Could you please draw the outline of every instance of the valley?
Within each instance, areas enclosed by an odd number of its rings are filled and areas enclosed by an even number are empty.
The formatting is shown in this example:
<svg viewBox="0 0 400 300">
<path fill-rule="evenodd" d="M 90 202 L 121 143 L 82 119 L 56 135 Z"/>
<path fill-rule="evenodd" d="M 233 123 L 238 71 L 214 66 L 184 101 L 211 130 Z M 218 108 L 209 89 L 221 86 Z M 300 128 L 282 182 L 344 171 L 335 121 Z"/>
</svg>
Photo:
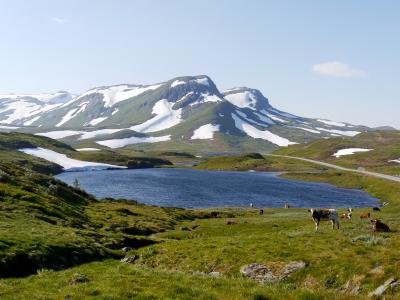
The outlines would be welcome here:
<svg viewBox="0 0 400 300">
<path fill-rule="evenodd" d="M 317 142 L 301 145 L 294 145 L 275 152 L 273 156 L 254 153 L 238 156 L 197 157 L 191 153 L 173 152 L 142 152 L 125 149 L 90 151 L 77 151 L 69 145 L 44 137 L 20 133 L 2 133 L 0 141 L 1 168 L 0 253 L 1 260 L 0 298 L 5 299 L 27 299 L 45 296 L 50 299 L 62 297 L 83 298 L 138 298 L 188 299 L 201 292 L 204 297 L 220 299 L 280 299 L 285 296 L 300 299 L 357 299 L 370 293 L 388 278 L 399 276 L 396 255 L 399 241 L 397 236 L 400 187 L 398 183 L 390 181 L 278 155 L 301 155 L 345 166 L 341 158 L 331 157 L 340 148 L 373 148 L 379 153 L 396 153 L 398 138 L 395 132 L 372 132 L 360 137 L 323 140 L 322 145 L 336 145 L 316 147 Z M 306 209 L 296 208 L 287 209 L 263 207 L 265 213 L 260 216 L 258 204 L 253 208 L 224 208 L 188 209 L 147 206 L 131 200 L 96 199 L 78 187 L 68 186 L 50 175 L 62 172 L 62 166 L 19 151 L 23 148 L 36 149 L 40 147 L 83 161 L 112 164 L 127 167 L 132 160 L 144 160 L 155 163 L 152 167 L 175 167 L 184 162 L 198 162 L 194 169 L 207 170 L 265 171 L 282 172 L 281 177 L 304 181 L 330 183 L 341 188 L 355 188 L 389 204 L 376 213 L 369 208 L 356 208 L 352 220 L 342 220 L 340 230 L 333 231 L 324 223 L 319 233 L 314 233 L 314 225 Z M 265 264 L 277 272 L 287 263 L 302 261 L 306 266 L 278 283 L 260 284 L 242 275 L 239 271 L 244 265 L 254 263 Z M 372 217 L 378 217 L 390 226 L 392 232 L 371 236 L 369 222 L 358 217 L 365 211 L 371 211 Z M 348 154 L 354 164 L 368 169 L 390 168 L 391 155 L 365 165 L 363 157 L 371 152 Z M 397 299 L 399 290 L 389 288 L 385 293 L 386 299 Z M 299 148 L 304 149 L 313 155 L 299 154 Z M 133 257 L 129 263 L 119 261 L 125 257 Z M 333 266 L 326 271 L 326 262 Z M 385 160 L 384 166 L 378 164 Z"/>
</svg>

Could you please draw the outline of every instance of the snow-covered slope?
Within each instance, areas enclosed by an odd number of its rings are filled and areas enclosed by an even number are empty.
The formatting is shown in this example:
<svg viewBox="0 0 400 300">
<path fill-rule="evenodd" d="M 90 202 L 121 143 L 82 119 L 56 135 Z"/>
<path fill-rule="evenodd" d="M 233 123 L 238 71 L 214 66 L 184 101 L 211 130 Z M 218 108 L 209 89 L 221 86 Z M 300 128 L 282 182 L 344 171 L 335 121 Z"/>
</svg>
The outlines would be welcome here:
<svg viewBox="0 0 400 300">
<path fill-rule="evenodd" d="M 89 170 L 98 170 L 114 168 L 127 168 L 125 167 L 108 164 L 91 162 L 83 161 L 78 160 L 69 158 L 64 154 L 59 153 L 52 150 L 47 149 L 38 147 L 40 148 L 27 148 L 19 149 L 19 151 L 38 157 L 57 164 L 63 167 L 64 170 L 66 171 Z"/>
<path fill-rule="evenodd" d="M 259 90 L 245 87 L 238 87 L 220 92 L 214 82 L 208 76 L 201 75 L 174 78 L 165 82 L 148 85 L 139 85 L 125 84 L 97 87 L 75 97 L 66 92 L 38 95 L 0 95 L 0 126 L 18 126 L 17 130 L 24 131 L 28 125 L 29 131 L 52 138 L 61 139 L 73 144 L 88 141 L 106 147 L 114 148 L 140 144 L 151 144 L 165 142 L 176 142 L 188 145 L 209 141 L 208 147 L 240 148 L 242 144 L 250 144 L 257 149 L 257 144 L 263 150 L 334 136 L 351 136 L 370 129 L 363 126 L 355 126 L 350 124 L 322 119 L 305 118 L 274 108 Z"/>
</svg>

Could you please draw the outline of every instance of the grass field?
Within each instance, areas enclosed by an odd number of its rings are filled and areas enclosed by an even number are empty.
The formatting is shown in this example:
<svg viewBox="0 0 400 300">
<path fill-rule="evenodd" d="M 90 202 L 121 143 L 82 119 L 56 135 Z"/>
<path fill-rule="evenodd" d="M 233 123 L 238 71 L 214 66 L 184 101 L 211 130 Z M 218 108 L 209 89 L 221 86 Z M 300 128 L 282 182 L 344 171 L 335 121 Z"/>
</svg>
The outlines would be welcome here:
<svg viewBox="0 0 400 300">
<path fill-rule="evenodd" d="M 262 216 L 257 209 L 230 208 L 209 210 L 190 210 L 145 206 L 132 201 L 110 200 L 99 201 L 79 189 L 69 187 L 47 175 L 39 173 L 33 169 L 49 170 L 55 166 L 6 148 L 0 152 L 0 239 L 0 299 L 285 299 L 363 299 L 389 278 L 400 278 L 400 262 L 398 258 L 400 221 L 398 217 L 400 206 L 400 184 L 357 174 L 336 171 L 301 161 L 249 154 L 238 157 L 215 157 L 200 165 L 198 169 L 287 171 L 280 176 L 301 180 L 326 182 L 343 187 L 360 189 L 390 204 L 378 212 L 365 208 L 356 209 L 351 220 L 342 221 L 339 230 L 331 230 L 329 223 L 322 223 L 319 232 L 315 232 L 313 223 L 306 209 L 266 209 Z M 274 273 L 279 273 L 284 266 L 292 261 L 303 261 L 307 266 L 279 282 L 263 285 L 243 277 L 239 270 L 244 265 L 252 263 L 266 264 Z M 369 220 L 358 218 L 363 211 L 370 211 L 372 218 L 379 218 L 391 228 L 392 232 L 371 236 L 371 225 Z M 385 299 L 400 299 L 400 288 L 390 288 L 384 293 Z M 119 261 L 124 256 L 135 256 L 134 262 L 129 264 Z M 129 247 L 128 252 L 122 251 L 123 247 Z"/>
</svg>

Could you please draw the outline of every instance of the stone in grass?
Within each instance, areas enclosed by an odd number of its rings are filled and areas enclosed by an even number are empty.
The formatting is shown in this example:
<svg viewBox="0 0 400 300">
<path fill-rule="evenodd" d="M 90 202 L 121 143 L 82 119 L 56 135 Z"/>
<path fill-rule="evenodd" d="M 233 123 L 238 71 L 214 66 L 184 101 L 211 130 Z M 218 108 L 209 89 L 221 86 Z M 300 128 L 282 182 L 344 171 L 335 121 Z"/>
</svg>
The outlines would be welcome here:
<svg viewBox="0 0 400 300">
<path fill-rule="evenodd" d="M 208 275 L 212 277 L 221 277 L 221 273 L 216 271 L 213 271 L 208 274 Z"/>
<path fill-rule="evenodd" d="M 134 255 L 132 256 L 127 256 L 121 259 L 121 262 L 130 264 L 134 263 L 134 261 L 138 258 Z"/>
<path fill-rule="evenodd" d="M 293 273 L 301 269 L 305 268 L 306 263 L 302 261 L 296 261 L 288 263 L 279 269 L 274 273 L 267 265 L 255 263 L 249 264 L 241 267 L 240 272 L 247 277 L 253 280 L 263 284 L 268 283 L 274 283 L 279 282 L 284 280 L 288 277 Z"/>
<path fill-rule="evenodd" d="M 368 294 L 369 297 L 379 296 L 383 294 L 389 287 L 393 288 L 397 287 L 399 283 L 398 280 L 392 277 L 387 280 L 381 285 L 376 289 Z"/>
<path fill-rule="evenodd" d="M 245 265 L 241 267 L 240 272 L 241 273 L 245 276 L 251 279 L 260 283 L 273 283 L 278 281 L 278 279 L 266 265 L 262 264 L 254 263 L 250 263 L 252 264 Z"/>
</svg>

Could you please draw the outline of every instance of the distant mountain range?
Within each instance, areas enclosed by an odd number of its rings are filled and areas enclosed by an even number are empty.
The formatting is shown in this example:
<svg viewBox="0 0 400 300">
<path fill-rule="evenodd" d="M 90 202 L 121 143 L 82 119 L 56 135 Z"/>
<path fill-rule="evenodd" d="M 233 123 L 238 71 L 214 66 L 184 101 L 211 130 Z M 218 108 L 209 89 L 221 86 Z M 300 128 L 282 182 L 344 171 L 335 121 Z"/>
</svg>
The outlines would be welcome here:
<svg viewBox="0 0 400 300">
<path fill-rule="evenodd" d="M 53 94 L 27 95 L 0 95 L 0 127 L 4 130 L 15 130 L 34 133 L 66 141 L 74 145 L 79 145 L 115 148 L 127 147 L 143 149 L 199 150 L 199 152 L 254 151 L 269 151 L 277 147 L 335 136 L 352 136 L 372 129 L 368 127 L 333 121 L 300 117 L 274 108 L 259 90 L 245 87 L 238 87 L 220 92 L 213 81 L 206 75 L 180 77 L 152 85 L 137 85 L 125 84 L 97 87 L 77 96 L 64 91 Z"/>
</svg>

